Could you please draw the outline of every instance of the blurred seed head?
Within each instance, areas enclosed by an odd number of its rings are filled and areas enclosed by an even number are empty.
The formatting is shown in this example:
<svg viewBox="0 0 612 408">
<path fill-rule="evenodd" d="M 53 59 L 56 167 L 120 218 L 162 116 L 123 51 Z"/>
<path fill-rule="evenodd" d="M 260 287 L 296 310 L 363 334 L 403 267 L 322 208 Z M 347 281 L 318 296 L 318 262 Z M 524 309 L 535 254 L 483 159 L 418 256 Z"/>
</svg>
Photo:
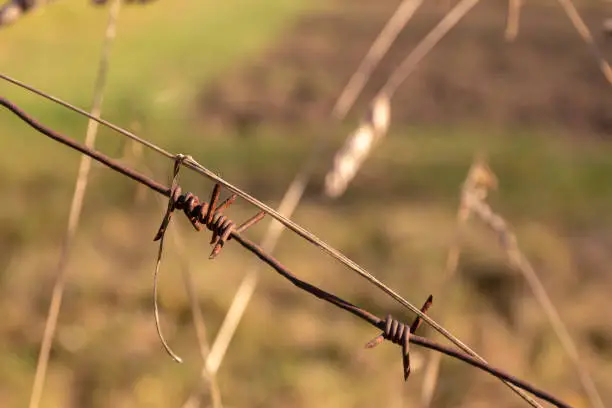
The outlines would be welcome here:
<svg viewBox="0 0 612 408">
<path fill-rule="evenodd" d="M 373 100 L 365 119 L 355 131 L 350 134 L 342 148 L 336 154 L 334 158 L 334 164 L 331 171 L 326 175 L 325 182 L 325 194 L 332 198 L 336 198 L 343 194 L 349 184 L 371 151 L 375 143 L 386 135 L 389 127 L 391 114 L 390 101 L 386 95 L 382 95 Z"/>
</svg>

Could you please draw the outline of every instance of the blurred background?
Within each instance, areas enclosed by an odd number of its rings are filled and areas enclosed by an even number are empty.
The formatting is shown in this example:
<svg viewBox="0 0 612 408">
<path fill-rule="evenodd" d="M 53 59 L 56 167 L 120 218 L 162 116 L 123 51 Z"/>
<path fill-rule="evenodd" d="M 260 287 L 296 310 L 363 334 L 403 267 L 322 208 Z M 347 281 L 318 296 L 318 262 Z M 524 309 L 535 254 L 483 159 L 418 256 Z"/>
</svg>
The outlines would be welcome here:
<svg viewBox="0 0 612 408">
<path fill-rule="evenodd" d="M 407 25 L 343 122 L 330 120 L 332 105 L 379 32 L 399 4 L 399 0 L 158 0 L 141 4 L 125 4 L 118 17 L 116 38 L 112 46 L 102 117 L 167 149 L 188 154 L 213 171 L 275 208 L 314 143 L 324 138 L 325 146 L 294 219 L 366 268 L 417 306 L 431 293 L 435 298 L 430 314 L 496 366 L 531 381 L 576 407 L 590 407 L 574 368 L 520 272 L 511 267 L 494 234 L 477 221 L 466 226 L 457 273 L 441 297 L 446 257 L 454 239 L 461 186 L 476 153 L 485 153 L 499 186 L 490 196 L 491 206 L 511 224 L 519 243 L 558 308 L 605 403 L 612 404 L 612 216 L 612 91 L 592 54 L 555 0 L 528 1 L 522 9 L 517 39 L 504 39 L 508 4 L 501 0 L 483 1 L 428 55 L 393 97 L 389 133 L 371 153 L 343 196 L 333 201 L 323 195 L 324 175 L 331 169 L 334 154 L 365 114 L 371 98 L 412 48 L 455 5 L 455 0 L 427 0 Z M 40 407 L 179 407 L 196 394 L 202 407 L 211 406 L 209 386 L 200 377 L 202 359 L 180 270 L 181 258 L 190 265 L 208 342 L 212 343 L 241 280 L 257 260 L 232 242 L 214 262 L 209 261 L 208 233 L 196 234 L 183 217 L 176 216 L 171 228 L 182 233 L 185 249 L 167 241 L 160 281 L 161 322 L 170 344 L 186 362 L 177 365 L 164 353 L 154 327 L 152 286 L 157 244 L 152 241 L 164 213 L 162 201 L 133 182 L 94 163 L 79 225 L 67 265 L 67 283 Z M 368 351 L 362 346 L 379 332 L 359 320 L 296 289 L 263 265 L 259 285 L 216 376 L 224 407 L 418 406 L 429 352 L 412 346 L 414 374 L 403 383 L 399 349 L 389 343 Z M 0 306 L 0 406 L 23 407 L 28 404 L 80 156 L 39 134 L 5 111 L 0 118 Z M 37 9 L 0 28 L 0 71 L 89 110 L 110 6 L 79 0 L 61 0 Z M 292 233 L 285 232 L 274 254 L 299 276 L 384 317 L 388 313 L 409 322 L 413 316 L 361 278 Z M 499 381 L 461 363 L 443 357 L 432 407 L 527 406 Z M 83 141 L 87 119 L 2 81 L 0 93 L 50 127 Z M 167 184 L 173 163 L 102 127 L 96 147 Z M 610 2 L 581 0 L 576 4 L 605 56 L 612 59 L 612 37 L 603 29 L 612 9 Z M 207 198 L 213 183 L 186 170 L 181 177 L 183 189 Z M 228 212 L 237 223 L 257 211 L 240 199 Z M 251 239 L 261 240 L 268 218 L 247 233 Z M 426 326 L 419 333 L 442 339 Z"/>
</svg>

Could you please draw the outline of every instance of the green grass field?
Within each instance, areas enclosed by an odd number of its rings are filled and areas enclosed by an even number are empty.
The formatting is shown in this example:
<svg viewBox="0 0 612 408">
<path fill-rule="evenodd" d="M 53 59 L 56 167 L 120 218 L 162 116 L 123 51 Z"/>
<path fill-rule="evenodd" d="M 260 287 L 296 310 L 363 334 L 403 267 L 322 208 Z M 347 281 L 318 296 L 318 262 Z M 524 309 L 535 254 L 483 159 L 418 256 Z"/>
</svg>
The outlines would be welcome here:
<svg viewBox="0 0 612 408">
<path fill-rule="evenodd" d="M 555 129 L 491 129 L 472 125 L 461 128 L 425 127 L 395 128 L 368 160 L 345 196 L 333 204 L 320 196 L 323 175 L 331 164 L 331 155 L 354 124 L 344 124 L 330 130 L 329 152 L 321 158 L 305 203 L 294 217 L 418 305 L 440 285 L 448 246 L 452 240 L 459 189 L 475 152 L 486 152 L 501 184 L 490 203 L 508 218 L 575 335 L 603 394 L 610 402 L 612 394 L 603 387 L 612 374 L 611 330 L 600 311 L 609 308 L 609 210 L 612 206 L 612 149 L 606 141 L 573 138 Z M 178 407 L 197 383 L 200 360 L 186 296 L 178 269 L 175 249 L 168 243 L 161 279 L 162 322 L 173 347 L 187 362 L 177 366 L 163 352 L 155 333 L 152 309 L 152 274 L 157 246 L 151 240 L 164 214 L 151 193 L 140 202 L 135 184 L 95 166 L 70 264 L 70 275 L 42 407 Z M 203 164 L 269 204 L 276 205 L 314 138 L 307 130 L 263 126 L 250 135 L 209 133 L 195 113 L 194 100 L 199 90 L 275 45 L 301 15 L 328 5 L 294 0 L 157 1 L 147 7 L 125 6 L 120 17 L 102 116 L 172 151 L 191 154 Z M 388 346 L 364 352 L 362 345 L 377 334 L 359 321 L 301 293 L 266 268 L 258 291 L 219 373 L 225 407 L 397 406 L 417 403 L 423 372 L 418 370 L 407 384 L 402 383 L 398 349 Z M 0 120 L 0 190 L 3 210 L 0 216 L 0 291 L 4 313 L 0 332 L 0 405 L 12 408 L 27 405 L 62 235 L 65 227 L 79 156 L 42 136 L 5 111 Z M 518 273 L 510 269 L 490 233 L 475 226 L 468 232 L 458 280 L 449 299 L 436 299 L 431 314 L 437 319 L 450 312 L 449 328 L 497 364 L 554 392 L 577 407 L 586 406 L 571 368 Z M 49 6 L 0 32 L 0 71 L 84 108 L 89 107 L 107 13 L 82 1 L 65 0 Z M 208 262 L 208 237 L 193 234 L 178 216 L 174 227 L 184 231 L 211 342 L 252 257 L 230 243 L 216 262 Z M 402 314 L 400 308 L 311 246 L 288 233 L 275 254 L 297 274 L 381 314 Z M 436 406 L 517 405 L 517 399 L 501 385 L 469 368 L 445 359 Z M 3 82 L 0 92 L 49 126 L 82 141 L 87 120 Z M 122 157 L 127 143 L 119 136 L 101 129 L 98 146 L 113 157 Z M 171 163 L 147 151 L 144 159 L 159 180 L 168 180 Z M 184 185 L 206 198 L 212 184 L 185 172 Z M 230 213 L 238 221 L 250 215 L 253 209 L 242 203 Z M 248 234 L 260 238 L 266 222 Z M 517 331 L 526 343 L 516 343 Z M 510 316 L 504 321 L 497 307 Z"/>
</svg>

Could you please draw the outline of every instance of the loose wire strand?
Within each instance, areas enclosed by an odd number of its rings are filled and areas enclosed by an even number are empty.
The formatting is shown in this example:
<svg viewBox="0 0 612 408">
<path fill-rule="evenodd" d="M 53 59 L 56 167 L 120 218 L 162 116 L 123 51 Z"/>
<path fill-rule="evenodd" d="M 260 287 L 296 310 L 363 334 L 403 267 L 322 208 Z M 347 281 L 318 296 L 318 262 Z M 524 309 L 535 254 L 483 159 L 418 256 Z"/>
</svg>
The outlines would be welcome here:
<svg viewBox="0 0 612 408">
<path fill-rule="evenodd" d="M 159 315 L 158 296 L 158 281 L 162 257 L 165 234 L 169 225 L 174 207 L 173 200 L 169 200 L 164 218 L 157 234 L 154 240 L 159 240 L 159 245 L 158 252 L 154 274 L 153 285 L 153 293 L 154 313 L 156 329 L 159 338 L 165 351 L 169 354 L 172 359 L 181 364 L 183 361 L 172 349 L 167 342 L 163 334 L 161 327 Z M 183 155 L 177 155 L 175 160 L 171 185 L 171 192 L 170 196 L 172 197 L 178 186 L 180 163 L 187 157 Z"/>
</svg>

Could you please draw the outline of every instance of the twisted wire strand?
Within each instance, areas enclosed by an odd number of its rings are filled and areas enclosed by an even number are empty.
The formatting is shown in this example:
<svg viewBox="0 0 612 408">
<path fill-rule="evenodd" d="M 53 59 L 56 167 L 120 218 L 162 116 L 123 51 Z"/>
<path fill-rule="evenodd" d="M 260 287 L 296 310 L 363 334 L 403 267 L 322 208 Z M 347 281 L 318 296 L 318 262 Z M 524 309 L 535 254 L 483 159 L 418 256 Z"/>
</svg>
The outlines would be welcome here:
<svg viewBox="0 0 612 408">
<path fill-rule="evenodd" d="M 35 129 L 53 139 L 91 157 L 110 168 L 136 181 L 169 198 L 172 202 L 169 206 L 170 211 L 181 206 L 188 209 L 187 215 L 195 226 L 200 224 L 204 225 L 213 232 L 217 231 L 221 237 L 227 231 L 221 227 L 228 226 L 227 222 L 219 222 L 222 217 L 215 217 L 215 212 L 212 205 L 199 204 L 195 196 L 188 200 L 189 195 L 178 194 L 179 186 L 169 188 L 150 178 L 128 167 L 98 151 L 88 147 L 39 123 L 15 105 L 0 96 L 0 104 L 10 110 Z M 392 332 L 394 324 L 391 318 L 382 319 L 371 313 L 313 285 L 299 279 L 277 260 L 263 251 L 259 246 L 233 229 L 228 233 L 227 239 L 232 238 L 299 288 L 348 312 L 378 328 L 387 334 L 387 338 L 404 342 L 403 338 L 398 335 L 399 328 Z M 467 363 L 520 388 L 561 408 L 569 408 L 570 406 L 553 395 L 490 365 L 485 361 L 461 351 L 448 347 L 425 338 L 410 334 L 410 330 L 403 329 L 403 336 L 408 338 L 408 342 L 438 351 Z M 422 311 L 415 307 L 416 313 L 424 322 L 434 321 Z M 211 201 L 213 204 L 218 197 L 218 191 L 223 183 L 219 182 L 215 187 Z M 186 155 L 180 163 L 190 163 L 192 159 Z M 391 329 L 387 330 L 388 321 L 391 321 Z M 236 192 L 231 187 L 227 189 Z"/>
<path fill-rule="evenodd" d="M 387 315 L 385 322 L 385 329 L 381 334 L 366 344 L 366 348 L 372 348 L 380 344 L 385 339 L 402 347 L 402 357 L 404 373 L 404 380 L 406 381 L 410 374 L 411 370 L 409 352 L 409 341 L 410 337 L 418 328 L 422 322 L 422 320 L 418 315 L 410 326 L 393 319 L 391 315 Z M 434 296 L 430 295 L 420 310 L 425 314 L 430 307 Z"/>
<path fill-rule="evenodd" d="M 181 161 L 185 159 L 185 155 L 177 155 L 175 159 L 171 184 L 171 191 L 167 209 L 159 229 L 153 241 L 159 240 L 158 254 L 154 274 L 153 290 L 154 314 L 156 329 L 159 338 L 165 351 L 175 362 L 182 363 L 182 359 L 173 351 L 166 340 L 161 327 L 159 315 L 158 294 L 158 281 L 163 251 L 164 238 L 172 216 L 175 205 L 172 199 L 180 189 L 178 185 L 180 166 Z"/>
</svg>

